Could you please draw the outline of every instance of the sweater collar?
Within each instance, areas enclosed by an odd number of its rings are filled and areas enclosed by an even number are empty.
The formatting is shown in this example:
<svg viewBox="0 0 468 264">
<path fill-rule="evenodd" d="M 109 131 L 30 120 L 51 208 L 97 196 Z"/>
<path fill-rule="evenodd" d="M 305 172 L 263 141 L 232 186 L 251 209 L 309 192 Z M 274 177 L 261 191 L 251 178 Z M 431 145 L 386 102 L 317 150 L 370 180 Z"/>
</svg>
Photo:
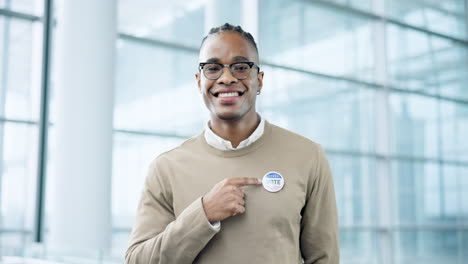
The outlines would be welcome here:
<svg viewBox="0 0 468 264">
<path fill-rule="evenodd" d="M 197 140 L 202 146 L 205 150 L 217 156 L 229 158 L 230 157 L 239 157 L 247 154 L 258 149 L 263 145 L 265 141 L 268 141 L 271 137 L 272 131 L 272 127 L 275 126 L 271 124 L 265 119 L 264 128 L 264 133 L 256 141 L 241 149 L 225 150 L 221 150 L 212 146 L 207 142 L 203 132 L 197 136 Z"/>
<path fill-rule="evenodd" d="M 226 140 L 215 134 L 209 126 L 209 122 L 206 123 L 204 134 L 205 139 L 208 144 L 213 147 L 220 150 L 238 150 L 246 147 L 250 145 L 256 141 L 264 134 L 265 124 L 265 119 L 259 115 L 260 120 L 259 124 L 255 130 L 248 138 L 244 140 L 235 148 L 232 145 L 230 141 Z"/>
</svg>

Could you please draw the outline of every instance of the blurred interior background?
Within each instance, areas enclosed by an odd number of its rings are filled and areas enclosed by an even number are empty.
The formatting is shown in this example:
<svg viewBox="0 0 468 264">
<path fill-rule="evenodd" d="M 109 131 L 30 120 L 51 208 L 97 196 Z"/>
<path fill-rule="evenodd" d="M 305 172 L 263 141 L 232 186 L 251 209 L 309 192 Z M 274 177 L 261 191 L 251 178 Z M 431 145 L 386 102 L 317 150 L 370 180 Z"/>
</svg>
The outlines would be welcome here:
<svg viewBox="0 0 468 264">
<path fill-rule="evenodd" d="M 253 32 L 259 45 L 261 68 L 265 73 L 264 88 L 258 102 L 258 110 L 268 121 L 302 134 L 323 145 L 332 165 L 339 211 L 341 254 L 342 263 L 468 263 L 468 27 L 467 0 L 220 0 L 169 1 L 153 0 L 120 0 L 114 3 L 117 11 L 115 54 L 111 194 L 111 223 L 110 250 L 97 248 L 93 252 L 50 254 L 47 245 L 49 230 L 54 228 L 48 220 L 53 213 L 54 161 L 60 155 L 54 142 L 55 124 L 58 112 L 55 105 L 57 82 L 54 31 L 48 37 L 44 28 L 49 18 L 53 28 L 62 22 L 54 16 L 56 9 L 45 13 L 48 0 L 0 0 L 0 253 L 5 264 L 19 257 L 41 259 L 63 263 L 122 263 L 147 167 L 158 154 L 173 147 L 202 130 L 208 116 L 197 90 L 195 79 L 199 44 L 208 29 L 219 25 L 210 23 L 214 13 L 219 20 L 242 25 Z M 41 114 L 49 106 L 48 125 L 44 125 Z M 45 59 L 44 50 L 50 50 L 50 63 Z M 47 100 L 40 100 L 45 90 L 49 93 Z M 36 241 L 38 231 L 43 233 L 42 241 Z M 49 76 L 50 82 L 44 83 L 43 76 Z M 44 140 L 44 128 L 50 140 Z M 38 208 L 44 213 L 38 217 Z M 44 41 L 44 35 L 52 41 Z"/>
</svg>

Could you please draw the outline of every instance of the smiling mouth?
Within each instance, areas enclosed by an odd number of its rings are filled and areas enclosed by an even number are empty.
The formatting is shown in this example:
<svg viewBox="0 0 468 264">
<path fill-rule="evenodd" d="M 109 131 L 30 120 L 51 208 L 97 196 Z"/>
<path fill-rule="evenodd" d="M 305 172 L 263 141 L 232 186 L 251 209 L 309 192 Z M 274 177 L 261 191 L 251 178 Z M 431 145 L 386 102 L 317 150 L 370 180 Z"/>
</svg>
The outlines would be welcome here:
<svg viewBox="0 0 468 264">
<path fill-rule="evenodd" d="M 211 94 L 216 97 L 223 98 L 234 97 L 241 96 L 245 93 L 243 92 L 239 92 L 235 91 L 237 92 L 222 92 Z"/>
</svg>

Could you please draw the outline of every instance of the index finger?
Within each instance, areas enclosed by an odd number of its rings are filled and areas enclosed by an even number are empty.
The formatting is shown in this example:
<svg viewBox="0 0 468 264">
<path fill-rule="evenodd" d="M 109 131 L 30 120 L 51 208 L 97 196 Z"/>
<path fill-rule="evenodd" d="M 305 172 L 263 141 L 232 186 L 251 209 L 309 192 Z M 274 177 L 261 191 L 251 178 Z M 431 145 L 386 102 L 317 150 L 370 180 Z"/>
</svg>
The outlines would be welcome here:
<svg viewBox="0 0 468 264">
<path fill-rule="evenodd" d="M 230 183 L 239 187 L 244 186 L 261 185 L 262 183 L 260 179 L 256 178 L 242 177 L 238 177 L 240 178 L 231 178 L 229 181 Z"/>
</svg>

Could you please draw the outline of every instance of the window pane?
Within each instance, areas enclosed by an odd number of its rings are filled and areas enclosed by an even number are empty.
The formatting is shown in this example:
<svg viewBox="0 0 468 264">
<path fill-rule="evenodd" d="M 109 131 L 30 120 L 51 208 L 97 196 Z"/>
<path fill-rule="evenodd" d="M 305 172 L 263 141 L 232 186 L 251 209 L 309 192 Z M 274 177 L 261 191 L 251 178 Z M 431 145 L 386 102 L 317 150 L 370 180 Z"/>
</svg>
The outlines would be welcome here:
<svg viewBox="0 0 468 264">
<path fill-rule="evenodd" d="M 376 192 L 377 188 L 376 167 L 376 161 L 373 159 L 345 156 L 341 156 L 337 154 L 330 154 L 328 156 L 333 175 L 337 202 L 338 209 L 339 221 L 341 227 L 349 227 L 367 225 L 375 225 L 377 221 L 377 202 L 379 198 Z"/>
<path fill-rule="evenodd" d="M 118 50 L 118 62 L 116 76 L 116 83 L 117 87 L 116 94 L 114 126 L 119 129 L 124 129 L 154 131 L 191 136 L 201 131 L 207 116 L 204 111 L 203 103 L 198 90 L 196 80 L 194 75 L 197 71 L 197 54 L 126 41 L 119 41 Z"/>
<path fill-rule="evenodd" d="M 463 161 L 468 162 L 468 141 L 465 136 L 468 135 L 468 104 L 462 104 L 451 102 L 442 102 L 440 103 L 441 111 L 440 125 L 441 137 L 442 156 L 444 160 Z"/>
<path fill-rule="evenodd" d="M 468 47 L 459 45 L 449 40 L 393 25 L 387 27 L 388 44 L 389 76 L 391 85 L 401 89 L 420 91 L 426 93 L 460 99 L 468 99 L 468 57 Z"/>
<path fill-rule="evenodd" d="M 371 10 L 372 6 L 372 2 L 376 0 L 326 0 L 323 2 L 333 2 L 344 6 L 348 6 L 360 9 L 367 11 Z"/>
<path fill-rule="evenodd" d="M 44 0 L 0 0 L 0 8 L 3 8 L 10 9 L 17 12 L 32 14 L 37 15 L 41 15 L 43 14 L 44 4 Z"/>
<path fill-rule="evenodd" d="M 439 163 L 407 161 L 394 161 L 392 167 L 395 190 L 395 197 L 398 202 L 397 215 L 399 223 L 404 225 L 411 224 L 447 224 L 456 225 L 459 221 L 463 222 L 468 220 L 468 197 L 466 194 L 468 191 L 468 181 L 466 178 L 468 171 L 468 166 L 445 165 L 440 167 Z"/>
<path fill-rule="evenodd" d="M 5 93 L 6 91 L 4 86 L 6 85 L 5 83 L 5 79 L 7 75 L 6 68 L 6 57 L 7 51 L 5 50 L 6 40 L 8 39 L 6 35 L 5 34 L 5 18 L 2 16 L 0 16 L 0 101 L 0 109 L 3 109 L 3 107 L 5 99 Z M 0 116 L 1 116 L 5 113 L 1 112 L 0 112 Z"/>
<path fill-rule="evenodd" d="M 378 263 L 377 239 L 375 233 L 371 231 L 362 231 L 350 229 L 340 230 L 340 263 L 345 264 L 369 264 Z"/>
<path fill-rule="evenodd" d="M 403 264 L 406 263 L 425 263 L 432 264 L 463 263 L 458 261 L 458 257 L 460 246 L 458 243 L 458 232 L 454 231 L 402 231 L 398 233 L 399 235 L 399 241 L 397 246 L 399 253 L 399 263 Z"/>
<path fill-rule="evenodd" d="M 0 244 L 2 245 L 0 248 L 0 256 L 20 256 L 24 255 L 24 247 L 31 239 L 31 233 L 23 231 L 17 230 L 15 231 L 9 231 L 0 234 Z M 5 263 L 9 263 L 7 260 Z"/>
<path fill-rule="evenodd" d="M 204 24 L 205 0 L 187 1 L 171 1 L 121 0 L 119 3 L 119 31 L 142 37 L 167 41 L 194 47 L 198 47 L 204 34 Z"/>
<path fill-rule="evenodd" d="M 2 96 L 5 103 L 5 107 L 4 112 L 1 112 L 5 117 L 13 119 L 34 120 L 38 119 L 40 102 L 41 52 L 41 24 L 20 20 L 19 19 L 3 19 L 3 35 L 0 42 L 0 47 L 2 50 L 0 73 L 2 82 L 1 86 Z"/>
<path fill-rule="evenodd" d="M 439 158 L 440 143 L 438 116 L 440 116 L 439 111 L 439 101 L 435 99 L 416 95 L 400 94 L 390 94 L 390 106 L 393 130 L 392 147 L 392 151 L 395 155 L 399 155 L 415 157 L 422 157 Z"/>
<path fill-rule="evenodd" d="M 460 198 L 459 205 L 461 206 L 460 211 L 461 209 L 460 215 L 462 219 L 462 223 L 467 223 L 468 221 L 468 177 L 465 175 L 468 175 L 468 166 L 456 166 L 455 169 L 458 176 L 458 183 L 460 184 L 459 189 L 459 194 Z"/>
<path fill-rule="evenodd" d="M 324 78 L 302 73 L 269 67 L 260 66 L 265 71 L 264 84 L 265 88 L 257 99 L 259 112 L 265 115 L 267 120 L 306 136 L 330 149 L 364 151 L 372 152 L 374 148 L 374 124 L 373 97 L 376 92 L 345 81 Z"/>
<path fill-rule="evenodd" d="M 459 263 L 464 263 L 461 261 L 468 259 L 468 231 L 464 230 L 465 231 L 461 232 L 461 242 L 460 246 L 461 252 L 460 256 L 461 260 Z"/>
<path fill-rule="evenodd" d="M 112 233 L 111 250 L 110 256 L 113 258 L 118 259 L 117 261 L 111 263 L 123 263 L 125 258 L 125 252 L 129 245 L 129 241 L 131 232 L 131 227 L 129 227 L 125 229 L 118 229 L 114 228 Z"/>
<path fill-rule="evenodd" d="M 411 1 L 403 0 L 394 0 L 390 1 L 385 1 L 387 4 L 387 11 L 388 15 L 400 21 L 416 26 L 428 29 L 440 33 L 459 38 L 466 38 L 465 1 L 455 0 L 446 0 L 442 1 L 426 0 Z"/>
<path fill-rule="evenodd" d="M 394 162 L 392 168 L 394 184 L 395 196 L 397 203 L 397 207 L 396 216 L 400 224 L 414 224 L 431 223 L 444 221 L 443 214 L 441 196 L 443 193 L 441 181 L 442 181 L 440 168 L 437 163 L 405 162 Z M 444 220 L 451 221 L 448 218 Z"/>
<path fill-rule="evenodd" d="M 374 80 L 374 62 L 371 30 L 372 26 L 371 20 L 350 15 L 339 10 L 326 8 L 322 5 L 314 4 L 314 1 L 260 1 L 260 12 L 259 16 L 260 22 L 260 59 L 273 63 L 311 71 L 340 76 L 345 76 L 356 79 Z"/>
<path fill-rule="evenodd" d="M 0 122 L 1 145 L 3 152 L 2 163 L 0 167 L 1 177 L 1 194 L 0 199 L 1 203 L 2 229 L 32 230 L 34 214 L 35 203 L 37 164 L 37 129 L 35 126 L 20 124 Z"/>
<path fill-rule="evenodd" d="M 443 166 L 443 181 L 442 181 L 444 193 L 443 198 L 443 206 L 446 216 L 451 218 L 455 220 L 459 220 L 459 223 L 468 222 L 468 164 L 463 165 L 463 166 L 447 164 Z"/>
<path fill-rule="evenodd" d="M 0 15 L 0 117 L 5 117 L 5 109 L 6 97 L 7 89 L 6 89 L 8 78 L 8 58 L 10 55 L 8 49 L 9 43 L 8 38 L 9 40 L 9 24 L 10 19 L 6 19 Z"/>
</svg>

